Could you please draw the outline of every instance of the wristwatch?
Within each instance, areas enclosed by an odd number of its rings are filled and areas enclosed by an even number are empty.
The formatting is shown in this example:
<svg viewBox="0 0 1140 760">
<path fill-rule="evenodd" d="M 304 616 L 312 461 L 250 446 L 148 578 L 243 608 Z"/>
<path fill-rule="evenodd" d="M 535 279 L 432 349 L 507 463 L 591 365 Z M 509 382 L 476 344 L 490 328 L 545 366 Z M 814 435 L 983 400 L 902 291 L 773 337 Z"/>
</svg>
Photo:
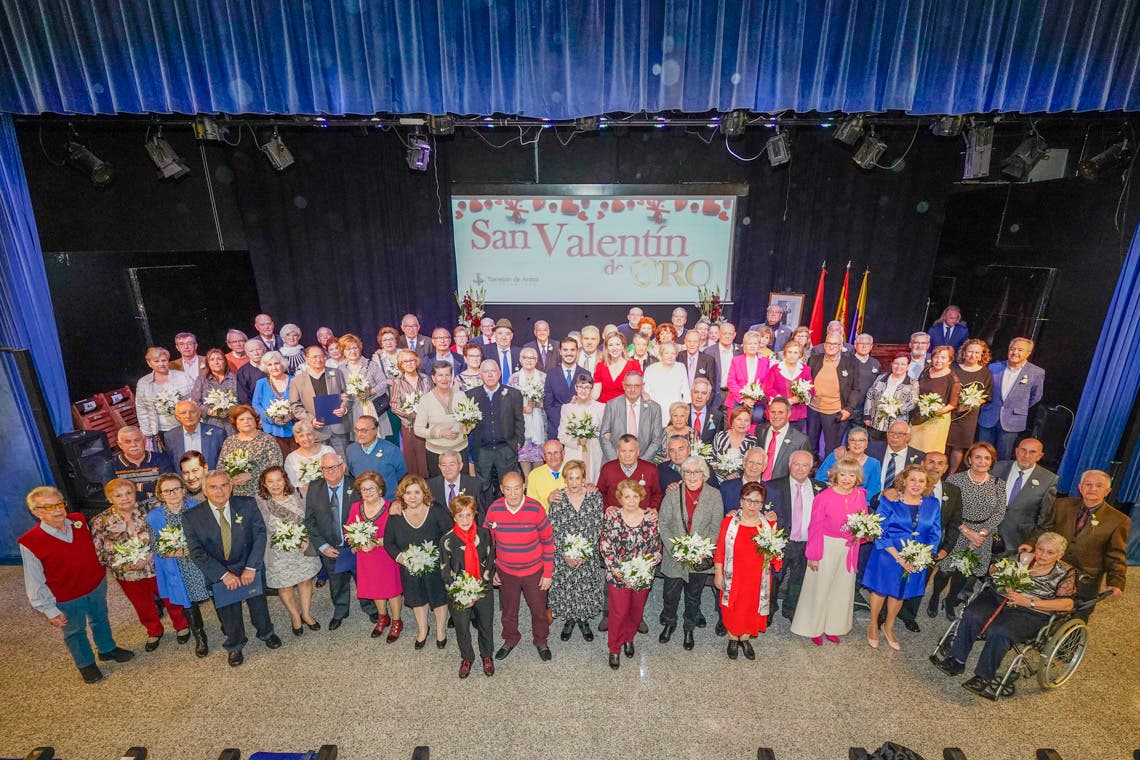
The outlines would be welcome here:
<svg viewBox="0 0 1140 760">
<path fill-rule="evenodd" d="M 1029 603 L 1029 607 L 1032 609 L 1036 608 L 1035 600 L 1031 599 L 1030 599 Z"/>
</svg>

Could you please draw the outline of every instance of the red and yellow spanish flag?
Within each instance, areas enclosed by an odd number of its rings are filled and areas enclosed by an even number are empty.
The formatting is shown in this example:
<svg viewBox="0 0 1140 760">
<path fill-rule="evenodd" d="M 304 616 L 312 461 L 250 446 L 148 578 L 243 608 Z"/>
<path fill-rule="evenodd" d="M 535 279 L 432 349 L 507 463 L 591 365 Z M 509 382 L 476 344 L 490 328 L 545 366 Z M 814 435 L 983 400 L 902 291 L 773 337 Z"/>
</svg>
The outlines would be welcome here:
<svg viewBox="0 0 1140 760">
<path fill-rule="evenodd" d="M 867 306 L 867 297 L 869 273 L 869 269 L 865 269 L 856 305 L 853 314 L 848 342 L 853 344 L 858 334 L 863 332 L 864 319 Z"/>
<path fill-rule="evenodd" d="M 849 261 L 846 266 L 846 270 L 834 320 L 838 321 L 842 324 L 847 324 L 849 295 L 850 273 L 851 262 Z"/>
<path fill-rule="evenodd" d="M 820 274 L 809 326 L 811 341 L 813 345 L 821 343 L 823 335 L 823 306 L 825 279 L 827 273 L 826 266 L 826 262 L 823 262 Z"/>
</svg>

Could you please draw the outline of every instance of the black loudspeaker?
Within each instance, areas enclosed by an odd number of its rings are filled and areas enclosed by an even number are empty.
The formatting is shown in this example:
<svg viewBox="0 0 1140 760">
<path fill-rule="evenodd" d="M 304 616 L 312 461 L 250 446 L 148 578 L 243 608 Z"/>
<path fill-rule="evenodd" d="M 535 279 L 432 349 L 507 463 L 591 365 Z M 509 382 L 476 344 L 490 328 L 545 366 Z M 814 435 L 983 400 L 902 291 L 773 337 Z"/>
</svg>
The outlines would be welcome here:
<svg viewBox="0 0 1140 760">
<path fill-rule="evenodd" d="M 104 463 L 112 457 L 106 437 L 101 431 L 79 430 L 59 436 L 57 440 L 63 453 L 65 466 L 65 481 L 70 492 L 70 497 L 78 506 L 87 500 L 103 498 L 102 474 Z"/>
</svg>

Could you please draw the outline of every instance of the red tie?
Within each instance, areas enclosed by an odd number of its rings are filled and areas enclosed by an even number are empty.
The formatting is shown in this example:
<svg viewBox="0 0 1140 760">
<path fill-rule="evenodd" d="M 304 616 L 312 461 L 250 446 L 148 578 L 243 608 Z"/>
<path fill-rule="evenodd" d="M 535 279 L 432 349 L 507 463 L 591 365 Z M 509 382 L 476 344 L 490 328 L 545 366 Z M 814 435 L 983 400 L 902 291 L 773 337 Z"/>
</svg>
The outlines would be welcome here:
<svg viewBox="0 0 1140 760">
<path fill-rule="evenodd" d="M 695 417 L 694 428 L 697 435 L 699 438 L 702 434 L 701 411 L 697 410 L 699 411 L 695 411 Z"/>
<path fill-rule="evenodd" d="M 775 458 L 777 453 L 777 444 L 779 431 L 772 429 L 771 434 L 771 439 L 767 451 L 767 462 L 763 476 L 764 481 L 771 480 Z"/>
</svg>

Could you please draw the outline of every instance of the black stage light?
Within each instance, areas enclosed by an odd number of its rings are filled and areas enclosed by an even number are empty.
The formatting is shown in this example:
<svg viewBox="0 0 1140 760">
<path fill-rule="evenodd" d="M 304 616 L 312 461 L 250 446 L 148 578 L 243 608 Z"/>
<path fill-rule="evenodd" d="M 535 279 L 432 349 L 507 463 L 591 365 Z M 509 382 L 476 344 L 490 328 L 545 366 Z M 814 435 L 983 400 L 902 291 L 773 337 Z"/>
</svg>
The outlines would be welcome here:
<svg viewBox="0 0 1140 760">
<path fill-rule="evenodd" d="M 426 171 L 429 166 L 432 149 L 431 145 L 427 139 L 421 134 L 415 133 L 409 136 L 409 146 L 406 153 L 406 161 L 409 168 L 415 171 Z"/>
<path fill-rule="evenodd" d="M 66 146 L 67 153 L 66 162 L 75 169 L 86 176 L 97 187 L 104 187 L 112 182 L 114 174 L 112 165 L 99 158 L 84 145 L 73 140 L 69 140 Z"/>
<path fill-rule="evenodd" d="M 863 169 L 871 169 L 876 167 L 876 162 L 885 150 L 887 144 L 876 137 L 872 128 L 853 155 L 853 161 Z"/>
<path fill-rule="evenodd" d="M 742 109 L 738 109 L 730 112 L 721 120 L 721 128 L 726 137 L 733 138 L 743 136 L 746 130 L 748 122 L 748 112 Z"/>
<path fill-rule="evenodd" d="M 272 136 L 268 142 L 258 147 L 264 153 L 275 170 L 282 171 L 292 165 L 295 159 L 279 135 L 277 128 L 274 128 Z"/>
<path fill-rule="evenodd" d="M 1035 133 L 1027 137 L 1017 148 L 1013 153 L 1002 162 L 1002 174 L 1017 180 L 1026 180 L 1035 165 L 1045 156 L 1048 149 L 1044 139 Z"/>
<path fill-rule="evenodd" d="M 599 130 L 599 120 L 598 116 L 583 116 L 575 119 L 575 127 L 578 132 L 591 132 Z"/>
<path fill-rule="evenodd" d="M 1081 164 L 1078 170 L 1078 174 L 1081 179 L 1088 182 L 1095 181 L 1100 175 L 1125 164 L 1131 159 L 1135 151 L 1135 146 L 1125 138 L 1115 143 L 1099 154 Z"/>
<path fill-rule="evenodd" d="M 778 126 L 776 133 L 768 139 L 765 149 L 771 166 L 776 167 L 787 163 L 791 161 L 791 154 L 790 141 L 788 133 L 781 131 Z"/>
<path fill-rule="evenodd" d="M 427 116 L 427 123 L 430 134 L 434 135 L 443 136 L 454 134 L 455 128 L 455 119 L 449 115 L 438 115 L 440 116 L 432 115 Z"/>
<path fill-rule="evenodd" d="M 866 127 L 865 118 L 859 114 L 855 114 L 847 117 L 838 126 L 834 135 L 834 139 L 849 146 L 854 146 L 862 137 Z"/>
</svg>

